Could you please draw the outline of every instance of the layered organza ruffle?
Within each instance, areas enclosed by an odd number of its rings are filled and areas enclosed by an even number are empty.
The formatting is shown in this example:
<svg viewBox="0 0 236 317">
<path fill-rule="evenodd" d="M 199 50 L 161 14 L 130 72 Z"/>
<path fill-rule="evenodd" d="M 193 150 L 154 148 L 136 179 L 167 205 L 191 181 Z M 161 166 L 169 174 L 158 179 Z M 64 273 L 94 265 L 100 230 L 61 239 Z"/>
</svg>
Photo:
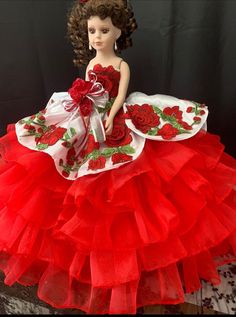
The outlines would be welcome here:
<svg viewBox="0 0 236 317">
<path fill-rule="evenodd" d="M 225 153 L 218 136 L 203 132 L 199 133 L 190 139 L 178 142 L 160 142 L 147 140 L 144 150 L 138 159 L 117 169 L 92 175 L 85 176 L 73 181 L 66 180 L 56 171 L 52 159 L 46 154 L 30 150 L 17 143 L 13 124 L 6 135 L 0 139 L 2 157 L 0 167 L 0 269 L 4 271 L 6 284 L 11 285 L 16 282 L 26 285 L 38 284 L 38 297 L 57 308 L 78 308 L 86 312 L 98 314 L 110 313 L 135 314 L 137 307 L 153 304 L 176 304 L 184 301 L 184 292 L 193 292 L 201 287 L 201 278 L 216 285 L 220 282 L 216 266 L 236 260 L 236 160 Z"/>
</svg>

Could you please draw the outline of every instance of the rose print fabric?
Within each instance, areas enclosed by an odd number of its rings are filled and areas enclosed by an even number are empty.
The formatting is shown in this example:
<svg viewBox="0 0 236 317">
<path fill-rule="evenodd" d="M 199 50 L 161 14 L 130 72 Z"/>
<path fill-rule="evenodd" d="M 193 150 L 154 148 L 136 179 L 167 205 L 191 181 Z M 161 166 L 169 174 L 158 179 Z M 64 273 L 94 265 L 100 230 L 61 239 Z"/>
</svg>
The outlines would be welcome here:
<svg viewBox="0 0 236 317">
<path fill-rule="evenodd" d="M 142 93 L 133 93 L 128 97 L 124 106 L 115 117 L 112 135 L 106 137 L 104 128 L 107 117 L 118 92 L 120 73 L 111 66 L 103 67 L 98 63 L 88 73 L 89 81 L 85 81 L 79 78 L 75 80 L 72 86 L 67 93 L 54 94 L 49 101 L 45 109 L 34 115 L 20 120 L 16 125 L 16 132 L 20 143 L 28 148 L 49 154 L 54 160 L 57 171 L 64 177 L 73 180 L 85 175 L 97 173 L 119 167 L 138 158 L 144 147 L 146 139 L 161 141 L 177 141 L 189 138 L 196 134 L 206 122 L 208 111 L 206 106 L 195 102 L 185 101 L 169 96 L 158 95 L 148 96 Z"/>
<path fill-rule="evenodd" d="M 171 96 L 159 95 L 148 96 L 143 93 L 137 92 L 131 94 L 127 99 L 124 107 L 126 115 L 126 125 L 136 133 L 141 136 L 148 139 L 163 141 L 178 141 L 190 138 L 200 131 L 205 125 L 208 114 L 208 110 L 205 104 L 200 104 L 196 102 L 192 102 L 187 100 L 181 100 Z"/>
</svg>

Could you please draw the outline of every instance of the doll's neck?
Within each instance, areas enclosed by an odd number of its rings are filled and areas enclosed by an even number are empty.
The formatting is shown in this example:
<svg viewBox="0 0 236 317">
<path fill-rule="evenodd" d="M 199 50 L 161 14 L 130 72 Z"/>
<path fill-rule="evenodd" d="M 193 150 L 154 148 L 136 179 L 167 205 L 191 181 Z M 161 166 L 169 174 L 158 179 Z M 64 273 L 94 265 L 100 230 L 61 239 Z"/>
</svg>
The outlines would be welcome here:
<svg viewBox="0 0 236 317">
<path fill-rule="evenodd" d="M 117 56 L 114 51 L 105 52 L 103 51 L 97 51 L 96 54 L 96 59 L 101 61 L 102 62 L 106 62 L 110 60 L 113 60 L 116 56 L 117 58 Z"/>
</svg>

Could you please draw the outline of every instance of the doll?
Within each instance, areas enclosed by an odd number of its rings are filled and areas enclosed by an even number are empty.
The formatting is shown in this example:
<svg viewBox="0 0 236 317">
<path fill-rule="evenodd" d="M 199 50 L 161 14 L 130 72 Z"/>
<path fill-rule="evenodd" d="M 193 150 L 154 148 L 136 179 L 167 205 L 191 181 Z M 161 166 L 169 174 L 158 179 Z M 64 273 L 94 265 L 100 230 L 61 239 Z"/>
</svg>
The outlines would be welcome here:
<svg viewBox="0 0 236 317">
<path fill-rule="evenodd" d="M 141 92 L 135 92 L 126 97 L 130 76 L 129 64 L 118 56 L 118 52 L 132 45 L 130 36 L 137 26 L 131 7 L 127 1 L 117 0 L 81 0 L 75 2 L 69 16 L 68 29 L 76 55 L 75 65 L 87 65 L 85 79 L 76 78 L 68 92 L 54 93 L 45 108 L 9 127 L 7 134 L 0 139 L 1 148 L 0 199 L 0 268 L 5 274 L 5 283 L 11 285 L 16 282 L 26 285 L 38 285 L 38 297 L 57 308 L 78 308 L 88 313 L 103 314 L 135 314 L 138 307 L 155 304 L 176 304 L 184 302 L 184 293 L 198 291 L 203 279 L 215 285 L 221 282 L 216 267 L 236 260 L 236 192 L 236 160 L 224 152 L 218 136 L 208 133 L 205 127 L 208 111 L 204 104 L 164 95 L 148 96 Z"/>
<path fill-rule="evenodd" d="M 193 136 L 203 127 L 207 119 L 208 111 L 205 105 L 161 95 L 148 96 L 143 93 L 137 92 L 132 94 L 127 98 L 127 91 L 130 78 L 130 72 L 129 65 L 117 55 L 116 50 L 129 46 L 132 42 L 129 36 L 135 29 L 137 25 L 129 6 L 122 1 L 106 2 L 102 1 L 80 2 L 72 11 L 69 21 L 69 33 L 78 56 L 74 61 L 77 66 L 87 62 L 85 81 L 80 78 L 76 79 L 67 93 L 55 93 L 44 110 L 33 116 L 22 119 L 16 125 L 16 132 L 20 143 L 32 149 L 47 153 L 53 158 L 58 172 L 67 179 L 74 180 L 85 175 L 98 173 L 119 167 L 138 158 L 142 152 L 147 139 L 167 141 L 183 140 Z M 96 55 L 88 61 L 88 56 L 92 55 Z M 83 29 L 86 24 L 86 30 Z"/>
</svg>

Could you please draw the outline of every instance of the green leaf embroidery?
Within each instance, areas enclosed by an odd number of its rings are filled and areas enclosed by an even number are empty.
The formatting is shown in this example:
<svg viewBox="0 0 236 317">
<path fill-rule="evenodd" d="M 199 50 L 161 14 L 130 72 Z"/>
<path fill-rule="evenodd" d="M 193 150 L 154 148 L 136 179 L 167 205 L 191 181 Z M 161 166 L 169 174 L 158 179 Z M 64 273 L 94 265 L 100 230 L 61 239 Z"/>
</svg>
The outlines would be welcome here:
<svg viewBox="0 0 236 317">
<path fill-rule="evenodd" d="M 109 100 L 106 104 L 104 108 L 97 107 L 98 112 L 100 113 L 104 113 L 108 111 L 110 109 L 111 109 L 112 106 L 115 100 L 115 98 L 113 98 Z"/>
<path fill-rule="evenodd" d="M 133 154 L 135 153 L 135 149 L 129 145 L 127 145 L 125 146 L 117 148 L 119 149 L 119 153 L 126 154 Z"/>
<path fill-rule="evenodd" d="M 30 122 L 36 125 L 38 125 L 44 129 L 45 129 L 45 125 L 42 123 L 38 121 L 39 122 L 32 121 Z"/>
<path fill-rule="evenodd" d="M 189 133 L 187 134 L 192 133 L 188 130 L 185 130 L 182 126 L 177 120 L 174 116 L 169 116 L 164 114 L 162 110 L 156 106 L 151 105 L 156 113 L 165 121 L 169 122 L 174 128 L 178 129 L 179 133 L 177 134 Z M 156 134 L 152 134 L 152 130 L 147 133 L 150 135 L 157 135 L 158 131 L 158 129 L 157 128 Z M 200 104 L 195 103 L 196 107 L 198 106 Z M 195 109 L 194 111 L 196 111 L 196 108 Z"/>
<path fill-rule="evenodd" d="M 41 120 L 38 118 L 36 119 L 38 124 L 44 125 L 44 124 L 46 120 Z"/>
<path fill-rule="evenodd" d="M 117 153 L 117 149 L 115 148 L 108 148 L 106 149 L 100 154 L 106 157 L 107 158 L 111 157 L 113 154 Z"/>
<path fill-rule="evenodd" d="M 38 150 L 44 150 L 48 148 L 48 144 L 37 144 L 36 146 Z"/>
<path fill-rule="evenodd" d="M 31 130 L 28 131 L 31 136 L 35 135 L 35 131 Z"/>
<path fill-rule="evenodd" d="M 183 129 L 179 129 L 179 133 L 177 134 L 187 134 L 185 133 L 190 134 L 192 133 L 188 130 Z"/>
<path fill-rule="evenodd" d="M 76 131 L 75 128 L 71 127 L 70 129 L 70 133 L 72 137 L 76 135 Z"/>
<path fill-rule="evenodd" d="M 153 129 L 149 130 L 147 134 L 152 136 L 156 136 L 158 132 L 159 129 L 157 128 L 151 128 Z"/>
<path fill-rule="evenodd" d="M 89 158 L 96 159 L 101 155 L 101 152 L 98 150 L 94 150 L 94 151 L 88 154 L 86 158 L 89 159 Z"/>
<path fill-rule="evenodd" d="M 70 140 L 71 137 L 69 136 L 68 132 L 65 132 L 63 136 L 63 139 L 67 140 L 66 141 Z"/>
</svg>

